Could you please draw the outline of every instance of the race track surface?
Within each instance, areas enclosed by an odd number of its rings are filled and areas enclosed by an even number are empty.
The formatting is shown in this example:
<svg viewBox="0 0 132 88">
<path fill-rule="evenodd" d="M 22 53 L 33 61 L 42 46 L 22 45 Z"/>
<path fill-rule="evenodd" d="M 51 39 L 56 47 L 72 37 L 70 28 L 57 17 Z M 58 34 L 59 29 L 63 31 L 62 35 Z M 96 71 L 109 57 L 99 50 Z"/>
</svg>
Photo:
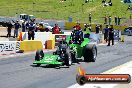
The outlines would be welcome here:
<svg viewBox="0 0 132 88">
<path fill-rule="evenodd" d="M 132 60 L 132 41 L 131 37 L 125 37 L 127 38 L 125 42 L 126 43 L 119 43 L 113 46 L 107 47 L 109 46 L 98 46 L 98 56 L 96 62 L 92 62 L 88 63 L 80 62 L 80 64 L 75 64 L 70 67 L 71 68 L 62 67 L 59 69 L 58 69 L 43 65 L 39 67 L 36 67 L 32 64 L 34 59 L 34 54 L 18 57 L 12 58 L 0 59 L 0 88 L 65 88 L 70 86 L 76 83 L 76 79 L 77 69 L 80 65 L 86 69 L 87 73 L 101 73 L 119 65 L 124 64 L 122 63 L 128 62 Z"/>
</svg>

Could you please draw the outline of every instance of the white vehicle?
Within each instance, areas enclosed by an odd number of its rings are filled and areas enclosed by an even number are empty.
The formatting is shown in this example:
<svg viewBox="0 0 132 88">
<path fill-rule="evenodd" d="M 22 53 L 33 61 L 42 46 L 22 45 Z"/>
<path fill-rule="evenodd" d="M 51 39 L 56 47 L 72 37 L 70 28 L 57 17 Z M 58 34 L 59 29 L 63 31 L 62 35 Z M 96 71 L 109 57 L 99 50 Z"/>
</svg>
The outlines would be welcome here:
<svg viewBox="0 0 132 88">
<path fill-rule="evenodd" d="M 29 20 L 36 18 L 32 15 L 24 14 L 20 14 L 19 16 L 19 20 L 22 21 L 26 20 L 24 21 L 31 21 Z"/>
<path fill-rule="evenodd" d="M 53 27 L 48 24 L 50 23 L 40 22 L 40 24 L 43 24 L 43 27 L 49 29 L 51 31 Z"/>
</svg>

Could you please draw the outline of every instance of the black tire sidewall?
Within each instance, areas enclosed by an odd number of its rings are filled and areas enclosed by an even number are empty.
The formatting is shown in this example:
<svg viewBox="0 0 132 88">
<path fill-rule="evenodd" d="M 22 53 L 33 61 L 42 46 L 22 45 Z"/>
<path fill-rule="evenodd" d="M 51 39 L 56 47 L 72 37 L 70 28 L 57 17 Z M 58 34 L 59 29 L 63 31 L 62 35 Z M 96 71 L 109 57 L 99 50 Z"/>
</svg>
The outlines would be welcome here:
<svg viewBox="0 0 132 88">
<path fill-rule="evenodd" d="M 97 55 L 97 49 L 95 45 L 93 44 L 91 45 L 86 45 L 84 48 L 84 52 L 83 50 L 84 56 L 84 61 L 87 62 L 95 62 Z M 96 52 L 95 50 L 96 54 L 96 57 L 94 59 L 94 52 L 93 51 L 95 48 Z"/>
<path fill-rule="evenodd" d="M 38 50 L 36 51 L 35 60 L 39 61 L 41 59 L 40 56 L 43 58 L 44 57 L 44 53 L 43 50 Z"/>
</svg>

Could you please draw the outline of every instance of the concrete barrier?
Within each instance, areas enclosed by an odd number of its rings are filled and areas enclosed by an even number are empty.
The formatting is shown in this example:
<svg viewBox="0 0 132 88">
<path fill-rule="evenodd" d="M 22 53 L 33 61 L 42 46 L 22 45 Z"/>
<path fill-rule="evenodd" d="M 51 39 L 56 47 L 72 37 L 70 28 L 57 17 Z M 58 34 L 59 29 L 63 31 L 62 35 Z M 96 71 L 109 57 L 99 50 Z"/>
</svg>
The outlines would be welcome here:
<svg viewBox="0 0 132 88">
<path fill-rule="evenodd" d="M 72 30 L 73 28 L 76 25 L 76 22 L 65 22 L 65 29 L 67 29 L 67 30 Z M 101 25 L 102 27 L 100 30 L 104 29 L 106 27 L 106 24 L 91 24 L 91 29 L 92 29 L 92 32 L 95 32 L 96 29 L 96 25 Z M 114 29 L 116 29 L 116 30 L 121 30 L 121 31 L 124 31 L 125 28 L 127 28 L 128 26 L 124 26 L 123 25 L 121 26 L 121 25 L 113 25 Z M 80 25 L 83 30 L 85 27 L 84 27 L 84 24 L 86 24 L 86 23 L 80 23 Z M 110 24 L 109 27 L 110 27 Z M 88 24 L 88 23 L 87 24 Z"/>
<path fill-rule="evenodd" d="M 20 44 L 20 50 L 23 50 L 24 52 L 31 51 L 35 51 L 39 49 L 43 49 L 43 46 L 41 41 L 39 40 L 23 40 L 25 41 L 21 41 Z"/>
<path fill-rule="evenodd" d="M 45 47 L 45 42 L 50 39 L 50 38 L 52 35 L 52 33 L 50 32 L 35 32 L 35 36 L 34 40 L 40 40 L 42 43 L 44 49 Z M 22 32 L 22 40 L 28 40 L 28 32 Z"/>
<path fill-rule="evenodd" d="M 0 55 L 7 54 L 5 55 L 9 54 L 16 53 L 16 41 L 0 41 Z"/>
<path fill-rule="evenodd" d="M 74 25 L 75 27 L 77 23 L 75 22 L 65 22 L 65 29 L 69 30 L 73 29 Z M 84 23 L 80 23 L 81 28 L 84 29 L 85 27 L 84 28 Z"/>
<path fill-rule="evenodd" d="M 45 45 L 45 49 L 54 49 L 55 47 L 55 36 L 53 35 L 51 35 L 47 41 L 46 39 Z"/>
</svg>

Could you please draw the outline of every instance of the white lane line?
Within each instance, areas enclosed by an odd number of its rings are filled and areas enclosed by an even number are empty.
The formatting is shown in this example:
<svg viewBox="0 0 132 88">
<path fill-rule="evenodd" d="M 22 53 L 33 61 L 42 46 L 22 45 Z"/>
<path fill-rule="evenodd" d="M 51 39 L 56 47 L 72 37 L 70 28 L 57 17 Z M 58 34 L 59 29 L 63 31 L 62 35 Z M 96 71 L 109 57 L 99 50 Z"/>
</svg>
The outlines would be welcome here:
<svg viewBox="0 0 132 88">
<path fill-rule="evenodd" d="M 132 77 L 132 61 L 131 61 L 129 62 L 128 62 L 124 64 L 113 68 L 105 72 L 101 73 L 102 74 L 118 74 L 116 73 L 123 74 L 130 74 Z M 113 88 L 118 85 L 120 84 L 95 84 L 89 83 L 91 84 L 86 84 L 82 86 L 78 85 L 80 84 L 75 84 L 67 88 Z"/>
</svg>

